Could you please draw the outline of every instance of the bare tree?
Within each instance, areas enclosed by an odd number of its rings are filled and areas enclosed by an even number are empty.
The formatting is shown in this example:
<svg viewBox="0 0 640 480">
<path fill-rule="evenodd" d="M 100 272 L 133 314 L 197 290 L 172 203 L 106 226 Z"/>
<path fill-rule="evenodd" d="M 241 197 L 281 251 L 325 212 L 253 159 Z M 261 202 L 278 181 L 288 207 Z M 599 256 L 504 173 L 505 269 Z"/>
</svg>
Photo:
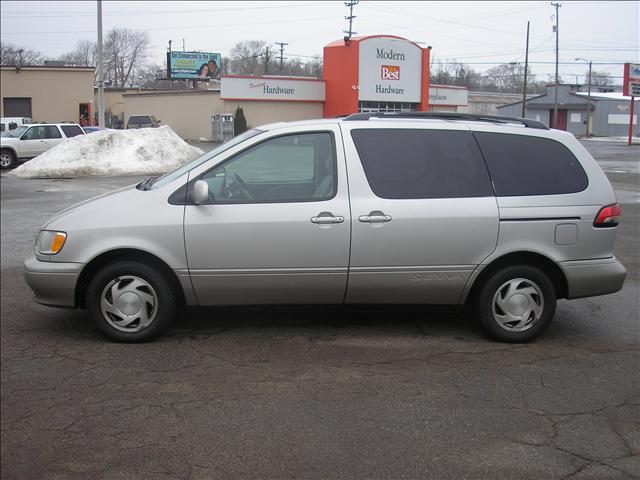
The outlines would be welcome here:
<svg viewBox="0 0 640 480">
<path fill-rule="evenodd" d="M 521 93 L 524 85 L 524 78 L 525 68 L 523 64 L 519 63 L 503 63 L 486 71 L 486 76 L 485 85 L 487 89 L 508 93 Z M 535 75 L 532 74 L 529 68 L 527 73 L 528 81 L 528 86 L 535 85 Z"/>
<path fill-rule="evenodd" d="M 257 75 L 263 73 L 262 63 L 260 59 L 265 50 L 267 43 L 261 40 L 251 40 L 249 41 L 241 41 L 235 44 L 232 48 L 230 52 L 228 68 L 229 73 L 247 75 Z"/>
<path fill-rule="evenodd" d="M 443 61 L 435 58 L 431 65 L 430 82 L 433 84 L 462 86 L 471 89 L 475 89 L 480 86 L 479 79 L 479 74 L 466 64 L 458 62 L 457 60 L 453 59 Z"/>
<path fill-rule="evenodd" d="M 95 42 L 88 40 L 79 40 L 77 43 L 73 51 L 60 56 L 59 60 L 65 61 L 68 65 L 77 66 L 89 66 L 87 67 L 96 66 L 97 58 L 97 50 Z"/>
<path fill-rule="evenodd" d="M 17 66 L 42 65 L 45 59 L 44 55 L 39 51 L 33 49 L 21 47 L 10 43 L 0 42 L 0 64 L 3 66 Z"/>
<path fill-rule="evenodd" d="M 104 44 L 104 52 L 105 78 L 111 81 L 114 87 L 124 87 L 134 79 L 136 71 L 144 66 L 151 45 L 149 34 L 145 31 L 140 31 L 127 29 L 115 28 L 108 32 Z"/>
<path fill-rule="evenodd" d="M 598 87 L 608 87 L 613 85 L 613 80 L 610 75 L 606 72 L 602 71 L 597 71 L 593 70 L 591 73 L 591 85 Z M 585 75 L 585 79 L 588 79 L 588 69 Z"/>
</svg>

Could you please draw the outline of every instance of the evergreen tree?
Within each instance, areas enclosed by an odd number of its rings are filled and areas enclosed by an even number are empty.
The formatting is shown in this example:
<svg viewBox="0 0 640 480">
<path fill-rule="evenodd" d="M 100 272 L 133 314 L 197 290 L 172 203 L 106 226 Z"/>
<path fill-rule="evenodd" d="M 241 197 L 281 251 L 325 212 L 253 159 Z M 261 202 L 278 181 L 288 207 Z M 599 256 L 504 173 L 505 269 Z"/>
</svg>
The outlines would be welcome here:
<svg viewBox="0 0 640 480">
<path fill-rule="evenodd" d="M 245 132 L 247 129 L 247 124 L 245 116 L 242 107 L 238 106 L 235 113 L 234 120 L 234 135 L 238 135 Z"/>
</svg>

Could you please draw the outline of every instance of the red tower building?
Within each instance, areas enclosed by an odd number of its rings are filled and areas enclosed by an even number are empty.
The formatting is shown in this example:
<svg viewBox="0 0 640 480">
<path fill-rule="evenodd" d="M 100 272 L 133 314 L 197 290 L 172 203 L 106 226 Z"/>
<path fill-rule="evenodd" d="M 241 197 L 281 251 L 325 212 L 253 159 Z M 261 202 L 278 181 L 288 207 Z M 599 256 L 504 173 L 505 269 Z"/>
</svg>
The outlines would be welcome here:
<svg viewBox="0 0 640 480">
<path fill-rule="evenodd" d="M 358 112 L 391 111 L 427 111 L 429 107 L 429 72 L 430 48 L 423 48 L 413 42 L 401 37 L 386 35 L 355 37 L 348 41 L 342 40 L 334 42 L 324 47 L 323 69 L 326 86 L 326 96 L 323 113 L 326 118 Z"/>
</svg>

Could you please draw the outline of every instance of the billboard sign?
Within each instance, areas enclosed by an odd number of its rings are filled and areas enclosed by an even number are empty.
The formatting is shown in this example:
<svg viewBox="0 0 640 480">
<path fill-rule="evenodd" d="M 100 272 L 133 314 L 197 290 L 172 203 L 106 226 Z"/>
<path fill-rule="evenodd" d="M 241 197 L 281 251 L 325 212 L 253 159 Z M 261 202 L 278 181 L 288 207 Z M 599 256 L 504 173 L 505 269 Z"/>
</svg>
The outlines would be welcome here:
<svg viewBox="0 0 640 480">
<path fill-rule="evenodd" d="M 359 100 L 368 101 L 420 102 L 422 75 L 422 49 L 413 43 L 405 40 L 381 37 L 376 37 L 363 40 L 359 42 Z"/>
<path fill-rule="evenodd" d="M 170 78 L 177 79 L 196 79 L 205 80 L 220 79 L 221 71 L 221 55 L 218 53 L 196 52 L 187 52 L 173 51 L 168 53 L 169 59 L 168 63 L 170 67 Z"/>
<path fill-rule="evenodd" d="M 640 96 L 640 64 L 634 64 L 626 63 L 624 67 L 623 96 L 629 96 L 636 97 Z"/>
</svg>

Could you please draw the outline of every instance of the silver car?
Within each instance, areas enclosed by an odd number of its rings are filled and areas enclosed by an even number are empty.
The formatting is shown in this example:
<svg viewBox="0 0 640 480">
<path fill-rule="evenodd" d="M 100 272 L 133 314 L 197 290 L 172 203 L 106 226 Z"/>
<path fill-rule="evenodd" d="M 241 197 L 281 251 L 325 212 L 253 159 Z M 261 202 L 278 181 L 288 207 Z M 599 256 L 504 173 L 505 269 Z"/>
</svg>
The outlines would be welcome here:
<svg viewBox="0 0 640 480">
<path fill-rule="evenodd" d="M 509 342 L 527 341 L 539 335 L 551 322 L 558 298 L 573 299 L 620 291 L 627 271 L 612 254 L 621 209 L 601 168 L 572 135 L 530 120 L 468 115 L 410 114 L 356 114 L 346 118 L 274 124 L 251 130 L 175 171 L 71 207 L 46 223 L 37 238 L 34 255 L 25 261 L 25 275 L 38 303 L 57 307 L 86 308 L 98 327 L 112 340 L 132 342 L 153 338 L 169 325 L 178 308 L 187 305 L 312 304 L 438 304 L 469 305 L 492 337 Z"/>
</svg>

